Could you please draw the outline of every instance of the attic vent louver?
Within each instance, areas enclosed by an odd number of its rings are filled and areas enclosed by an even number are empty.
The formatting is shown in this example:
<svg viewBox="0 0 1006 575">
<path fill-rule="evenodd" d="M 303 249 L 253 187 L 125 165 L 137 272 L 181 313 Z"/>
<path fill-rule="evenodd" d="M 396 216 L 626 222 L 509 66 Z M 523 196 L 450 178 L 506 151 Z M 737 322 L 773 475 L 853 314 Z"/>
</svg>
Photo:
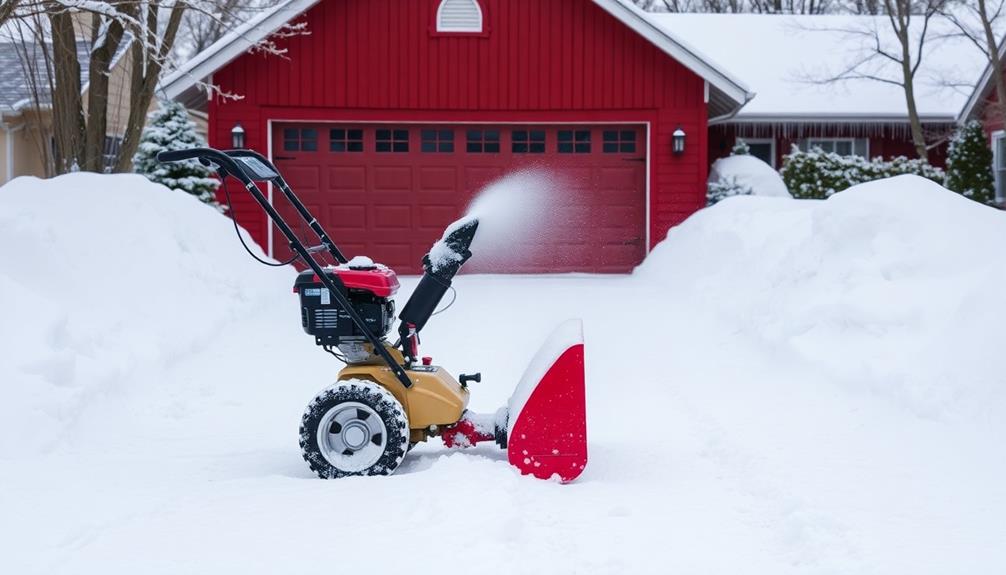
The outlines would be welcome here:
<svg viewBox="0 0 1006 575">
<path fill-rule="evenodd" d="M 442 0 L 439 6 L 437 14 L 437 32 L 454 32 L 479 33 L 483 31 L 483 15 L 478 0 Z"/>
</svg>

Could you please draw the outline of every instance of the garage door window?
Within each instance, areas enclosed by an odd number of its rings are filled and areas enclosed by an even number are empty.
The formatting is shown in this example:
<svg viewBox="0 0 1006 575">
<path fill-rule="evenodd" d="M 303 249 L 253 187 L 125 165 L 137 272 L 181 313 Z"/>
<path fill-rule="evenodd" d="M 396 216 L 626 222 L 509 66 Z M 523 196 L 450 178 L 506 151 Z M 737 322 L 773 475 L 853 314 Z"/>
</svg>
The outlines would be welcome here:
<svg viewBox="0 0 1006 575">
<path fill-rule="evenodd" d="M 466 149 L 468 153 L 500 153 L 500 132 L 497 130 L 468 130 L 466 135 L 467 139 Z"/>
<path fill-rule="evenodd" d="M 527 153 L 540 154 L 545 152 L 545 130 L 514 130 L 512 133 L 512 153 Z"/>
<path fill-rule="evenodd" d="M 454 134 L 453 130 L 421 130 L 421 150 L 425 153 L 454 153 Z"/>
<path fill-rule="evenodd" d="M 603 133 L 603 153 L 636 153 L 636 132 L 629 130 L 605 130 Z"/>
<path fill-rule="evenodd" d="M 340 129 L 330 129 L 330 151 L 338 153 L 345 152 L 363 152 L 363 129 Z"/>
<path fill-rule="evenodd" d="M 409 151 L 409 132 L 405 129 L 378 129 L 376 132 L 376 151 L 380 153 L 386 153 L 390 152 L 399 153 L 404 153 Z"/>
<path fill-rule="evenodd" d="M 310 128 L 288 128 L 283 131 L 283 150 L 292 152 L 301 151 L 312 152 L 317 151 L 317 145 L 318 133 L 316 129 Z"/>
<path fill-rule="evenodd" d="M 591 134 L 589 130 L 560 130 L 557 135 L 558 141 L 558 152 L 564 154 L 589 154 L 591 151 Z"/>
</svg>

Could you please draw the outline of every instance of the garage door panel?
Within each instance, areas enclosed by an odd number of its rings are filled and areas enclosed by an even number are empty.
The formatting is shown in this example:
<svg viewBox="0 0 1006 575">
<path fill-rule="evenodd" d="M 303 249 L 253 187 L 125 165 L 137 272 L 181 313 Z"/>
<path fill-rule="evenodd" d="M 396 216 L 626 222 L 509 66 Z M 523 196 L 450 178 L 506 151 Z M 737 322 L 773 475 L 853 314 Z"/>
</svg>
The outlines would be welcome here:
<svg viewBox="0 0 1006 575">
<path fill-rule="evenodd" d="M 316 166 L 302 165 L 294 165 L 289 168 L 284 170 L 283 176 L 291 187 L 296 191 L 302 191 L 307 192 L 311 190 L 317 190 L 321 188 L 320 175 L 320 167 Z"/>
<path fill-rule="evenodd" d="M 329 221 L 341 231 L 365 231 L 368 227 L 369 220 L 367 217 L 367 210 L 365 205 L 333 205 L 329 204 L 327 212 Z M 315 213 L 325 213 L 320 211 Z"/>
<path fill-rule="evenodd" d="M 425 191 L 444 191 L 450 193 L 455 193 L 458 187 L 458 166 L 436 166 L 434 167 L 419 167 L 419 189 Z"/>
<path fill-rule="evenodd" d="M 631 232 L 637 231 L 636 223 L 639 217 L 639 211 L 631 206 L 613 205 L 615 206 L 606 206 L 601 212 L 597 219 L 596 223 L 612 233 L 621 232 L 627 229 Z"/>
<path fill-rule="evenodd" d="M 423 229 L 438 231 L 442 232 L 447 226 L 458 218 L 458 211 L 455 205 L 420 205 L 419 210 L 419 227 Z"/>
<path fill-rule="evenodd" d="M 412 189 L 412 168 L 409 166 L 385 166 L 379 165 L 372 168 L 374 177 L 373 182 L 373 189 L 375 193 L 380 193 L 386 191 L 400 191 Z"/>
<path fill-rule="evenodd" d="M 464 183 L 467 190 L 475 191 L 483 188 L 493 182 L 497 180 L 504 175 L 504 168 L 500 166 L 479 166 L 466 166 L 463 168 L 465 173 Z"/>
<path fill-rule="evenodd" d="M 439 192 L 416 191 L 412 195 L 415 205 L 419 206 L 438 205 L 449 205 L 453 207 L 458 204 L 460 199 L 458 193 L 445 191 Z"/>
<path fill-rule="evenodd" d="M 328 177 L 328 189 L 334 191 L 365 191 L 367 187 L 366 184 L 366 167 L 362 165 L 349 165 L 345 166 L 334 166 L 329 168 L 327 173 Z"/>
<path fill-rule="evenodd" d="M 446 126 L 454 135 L 453 150 L 420 149 L 422 131 L 430 126 L 395 125 L 390 128 L 409 132 L 409 152 L 376 152 L 376 129 L 389 129 L 389 125 L 354 125 L 363 132 L 364 152 L 328 153 L 326 145 L 320 152 L 285 155 L 276 162 L 293 187 L 318 216 L 347 256 L 366 254 L 404 274 L 421 273 L 421 258 L 446 227 L 463 213 L 477 191 L 514 171 L 533 169 L 544 171 L 557 187 L 544 210 L 550 223 L 542 238 L 514 238 L 511 246 L 506 263 L 476 257 L 464 268 L 470 272 L 563 272 L 567 271 L 626 272 L 639 262 L 645 252 L 645 162 L 631 161 L 638 153 L 605 153 L 601 138 L 606 129 L 634 133 L 637 143 L 645 142 L 645 128 L 630 126 Z M 514 131 L 545 131 L 545 154 L 516 153 L 512 146 Z M 585 153 L 558 153 L 559 131 L 588 130 L 592 139 Z M 469 130 L 499 134 L 497 144 L 479 152 L 470 152 L 466 140 Z M 285 252 L 282 239 L 275 244 L 277 258 Z M 319 134 L 338 124 L 317 124 Z"/>
<path fill-rule="evenodd" d="M 377 259 L 382 263 L 396 269 L 416 269 L 416 261 L 413 252 L 413 245 L 409 243 L 372 242 L 373 249 L 371 253 L 379 254 Z"/>
<path fill-rule="evenodd" d="M 356 255 L 368 253 L 368 244 L 365 242 L 339 241 L 338 246 L 341 251 L 350 258 Z M 335 230 L 327 230 L 331 233 Z"/>
<path fill-rule="evenodd" d="M 624 164 L 623 166 L 605 167 L 598 168 L 596 172 L 598 180 L 603 183 L 603 187 L 608 188 L 619 188 L 632 190 L 637 189 L 638 184 L 637 180 L 638 170 L 638 166 L 634 165 L 636 162 L 622 160 Z"/>
<path fill-rule="evenodd" d="M 581 167 L 564 167 L 557 178 L 558 184 L 565 189 L 581 191 L 590 190 L 594 184 L 595 179 L 594 170 L 589 166 L 583 166 Z"/>
<path fill-rule="evenodd" d="M 380 205 L 373 208 L 374 218 L 374 228 L 383 231 L 403 231 L 407 233 L 412 227 L 412 206 L 406 206 Z"/>
</svg>

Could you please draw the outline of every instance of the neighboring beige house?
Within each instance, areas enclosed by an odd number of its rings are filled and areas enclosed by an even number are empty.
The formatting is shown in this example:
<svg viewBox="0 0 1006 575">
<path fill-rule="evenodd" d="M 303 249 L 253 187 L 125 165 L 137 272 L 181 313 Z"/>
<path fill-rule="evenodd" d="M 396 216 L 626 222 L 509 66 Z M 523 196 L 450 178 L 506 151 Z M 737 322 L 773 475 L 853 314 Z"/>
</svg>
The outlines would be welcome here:
<svg viewBox="0 0 1006 575">
<path fill-rule="evenodd" d="M 35 94 L 33 84 L 42 92 L 48 92 L 43 52 L 37 46 L 0 38 L 0 185 L 18 176 L 31 175 L 41 177 L 52 176 L 53 170 L 50 97 L 48 93 Z M 105 152 L 110 161 L 117 153 L 129 114 L 131 56 L 126 47 L 127 41 L 123 45 L 112 64 L 109 91 L 108 132 L 105 142 Z M 82 40 L 76 44 L 80 62 L 85 106 L 87 99 L 87 84 L 90 42 Z M 204 113 L 191 111 L 190 116 L 196 124 L 197 131 L 204 136 L 206 132 L 206 117 Z M 158 107 L 156 100 L 151 108 Z M 29 81 L 34 75 L 36 82 Z"/>
</svg>

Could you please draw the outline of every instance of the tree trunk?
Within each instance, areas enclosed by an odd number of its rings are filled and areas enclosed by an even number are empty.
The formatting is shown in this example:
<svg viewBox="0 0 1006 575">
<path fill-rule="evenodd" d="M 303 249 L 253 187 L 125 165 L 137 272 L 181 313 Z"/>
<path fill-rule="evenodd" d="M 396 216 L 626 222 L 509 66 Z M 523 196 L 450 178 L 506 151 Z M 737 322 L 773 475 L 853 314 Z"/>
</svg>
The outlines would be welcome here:
<svg viewBox="0 0 1006 575">
<path fill-rule="evenodd" d="M 906 74 L 904 89 L 909 117 L 912 139 L 918 157 L 923 160 L 928 161 L 928 151 L 920 118 L 918 113 L 914 93 L 914 83 L 909 70 Z M 903 68 L 908 67 L 903 64 Z"/>
<path fill-rule="evenodd" d="M 132 159 L 136 152 L 165 59 L 172 48 L 186 7 L 185 3 L 179 2 L 172 7 L 163 34 L 158 45 L 158 11 L 153 4 L 148 8 L 146 50 L 142 39 L 137 38 L 131 46 L 132 62 L 130 100 L 130 109 L 125 132 L 113 172 L 132 172 Z M 138 12 L 134 12 L 137 18 L 141 17 Z"/>
<path fill-rule="evenodd" d="M 919 158 L 928 162 L 928 153 L 924 133 L 918 111 L 914 91 L 914 70 L 911 49 L 911 38 L 909 28 L 911 19 L 912 7 L 910 0 L 894 0 L 893 7 L 891 0 L 887 0 L 888 18 L 894 30 L 900 45 L 901 51 L 900 63 L 902 68 L 903 86 L 913 143 Z M 922 58 L 921 50 L 917 57 Z"/>
<path fill-rule="evenodd" d="M 15 14 L 14 13 L 20 2 L 20 0 L 0 0 L 0 27 Z"/>
<path fill-rule="evenodd" d="M 72 16 L 59 5 L 49 5 L 49 19 L 51 27 L 54 77 L 54 85 L 52 89 L 52 115 L 55 163 L 55 173 L 61 174 L 81 168 L 81 153 L 84 147 L 85 123 L 82 110 L 81 85 L 81 70 L 77 52 L 77 45 Z"/>
<path fill-rule="evenodd" d="M 103 39 L 97 37 L 102 27 L 102 17 L 96 14 L 92 16 L 94 21 L 92 42 L 93 46 L 90 57 L 87 117 L 85 141 L 82 168 L 87 171 L 100 172 L 104 171 L 104 147 L 107 131 L 110 70 L 112 62 L 123 36 L 123 25 L 116 19 L 108 22 Z"/>
</svg>

